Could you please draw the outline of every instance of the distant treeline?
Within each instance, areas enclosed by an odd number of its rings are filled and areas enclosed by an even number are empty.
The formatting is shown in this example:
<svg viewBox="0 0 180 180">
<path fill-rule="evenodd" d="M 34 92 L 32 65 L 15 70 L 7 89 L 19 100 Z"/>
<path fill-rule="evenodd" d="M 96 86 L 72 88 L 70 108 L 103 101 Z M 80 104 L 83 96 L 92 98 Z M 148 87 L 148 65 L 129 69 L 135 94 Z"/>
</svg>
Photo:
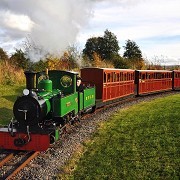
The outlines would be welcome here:
<svg viewBox="0 0 180 180">
<path fill-rule="evenodd" d="M 125 46 L 122 47 L 125 49 L 123 56 L 119 54 L 120 47 L 117 38 L 113 33 L 108 30 L 104 31 L 104 36 L 100 37 L 93 37 L 88 39 L 85 45 L 85 47 L 82 51 L 78 50 L 78 47 L 73 45 L 73 46 L 67 48 L 67 50 L 61 55 L 56 55 L 47 53 L 37 61 L 33 61 L 33 59 L 30 59 L 29 52 L 28 48 L 34 45 L 30 45 L 26 46 L 25 50 L 20 49 L 16 49 L 14 53 L 9 56 L 8 57 L 7 52 L 0 48 L 0 84 L 7 84 L 24 83 L 24 76 L 23 72 L 26 70 L 41 71 L 45 70 L 45 68 L 52 70 L 54 69 L 79 71 L 80 68 L 85 67 L 100 67 L 126 69 L 178 69 L 179 66 L 166 67 L 166 66 L 160 66 L 162 58 L 155 57 L 155 64 L 151 63 L 146 59 L 142 58 L 142 53 L 138 45 L 133 41 L 127 39 Z M 43 51 L 43 49 L 38 49 L 38 53 Z M 37 51 L 36 47 L 33 47 L 34 51 Z"/>
</svg>

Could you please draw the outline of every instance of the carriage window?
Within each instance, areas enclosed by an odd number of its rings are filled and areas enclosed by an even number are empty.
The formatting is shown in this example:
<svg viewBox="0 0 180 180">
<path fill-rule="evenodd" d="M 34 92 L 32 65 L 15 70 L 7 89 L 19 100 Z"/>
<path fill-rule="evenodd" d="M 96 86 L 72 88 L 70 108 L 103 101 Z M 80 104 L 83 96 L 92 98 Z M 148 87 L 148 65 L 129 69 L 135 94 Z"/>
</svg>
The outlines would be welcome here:
<svg viewBox="0 0 180 180">
<path fill-rule="evenodd" d="M 158 76 L 156 72 L 155 75 L 155 79 L 158 79 Z"/>
<path fill-rule="evenodd" d="M 134 80 L 134 73 L 132 73 L 132 80 Z"/>
<path fill-rule="evenodd" d="M 172 73 L 169 73 L 169 78 L 172 78 Z"/>
<path fill-rule="evenodd" d="M 157 79 L 161 79 L 162 78 L 162 74 L 161 73 L 157 73 Z"/>
<path fill-rule="evenodd" d="M 158 74 L 154 73 L 154 79 L 157 79 L 157 75 Z"/>
<path fill-rule="evenodd" d="M 117 76 L 117 80 L 119 83 L 120 79 L 120 74 L 118 72 Z"/>
<path fill-rule="evenodd" d="M 108 73 L 107 80 L 107 82 L 110 82 L 110 73 Z"/>
<path fill-rule="evenodd" d="M 145 79 L 145 75 L 147 74 L 141 74 L 141 79 Z"/>
<path fill-rule="evenodd" d="M 111 72 L 110 82 L 113 82 L 113 72 Z"/>
<path fill-rule="evenodd" d="M 129 78 L 129 73 L 127 73 L 126 75 L 126 79 L 128 82 Z"/>
<path fill-rule="evenodd" d="M 142 75 L 143 74 L 139 73 L 139 78 L 142 79 Z"/>
<path fill-rule="evenodd" d="M 150 73 L 152 74 L 149 74 L 149 78 L 152 79 L 154 78 L 154 74 Z"/>
<path fill-rule="evenodd" d="M 114 71 L 113 76 L 113 82 L 116 82 L 116 73 Z"/>
<path fill-rule="evenodd" d="M 150 74 L 147 73 L 147 79 L 150 79 Z"/>
<path fill-rule="evenodd" d="M 156 79 L 156 73 L 153 73 L 153 79 Z"/>
<path fill-rule="evenodd" d="M 131 74 L 129 73 L 127 73 L 128 79 L 127 77 L 128 82 L 131 78 Z"/>
<path fill-rule="evenodd" d="M 120 72 L 120 81 L 123 81 L 123 72 Z"/>
<path fill-rule="evenodd" d="M 106 73 L 104 73 L 104 83 L 106 83 Z"/>
<path fill-rule="evenodd" d="M 155 79 L 155 74 L 153 72 L 151 75 L 152 80 L 153 79 Z"/>
<path fill-rule="evenodd" d="M 159 77 L 158 73 L 156 73 L 156 79 L 160 78 Z"/>
<path fill-rule="evenodd" d="M 123 81 L 126 81 L 127 79 L 127 74 L 125 72 L 123 75 Z"/>
</svg>

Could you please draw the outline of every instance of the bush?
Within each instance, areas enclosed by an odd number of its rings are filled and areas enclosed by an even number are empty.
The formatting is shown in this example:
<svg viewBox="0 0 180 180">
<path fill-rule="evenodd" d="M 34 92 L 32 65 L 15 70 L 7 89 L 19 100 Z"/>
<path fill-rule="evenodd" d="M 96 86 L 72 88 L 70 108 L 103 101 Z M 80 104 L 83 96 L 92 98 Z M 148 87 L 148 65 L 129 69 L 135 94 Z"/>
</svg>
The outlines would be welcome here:
<svg viewBox="0 0 180 180">
<path fill-rule="evenodd" d="M 22 84 L 25 83 L 25 78 L 24 73 L 22 69 L 19 69 L 12 65 L 7 61 L 4 61 L 0 62 L 0 83 L 6 85 Z"/>
</svg>

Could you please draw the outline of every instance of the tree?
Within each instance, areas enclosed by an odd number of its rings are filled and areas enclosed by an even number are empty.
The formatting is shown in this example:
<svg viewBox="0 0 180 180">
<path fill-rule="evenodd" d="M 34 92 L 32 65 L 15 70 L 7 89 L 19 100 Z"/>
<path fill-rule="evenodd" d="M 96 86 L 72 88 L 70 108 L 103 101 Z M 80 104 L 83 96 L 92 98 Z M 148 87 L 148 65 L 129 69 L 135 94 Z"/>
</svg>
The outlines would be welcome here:
<svg viewBox="0 0 180 180">
<path fill-rule="evenodd" d="M 99 54 L 99 52 L 98 52 L 100 48 L 99 46 L 100 42 L 99 44 L 100 40 L 96 37 L 91 37 L 93 38 L 89 38 L 86 43 L 85 46 L 85 48 L 83 50 L 83 55 L 89 58 L 90 61 L 93 61 L 93 55 L 95 52 Z"/>
<path fill-rule="evenodd" d="M 0 49 L 0 60 L 7 61 L 9 59 L 7 54 L 1 47 Z"/>
<path fill-rule="evenodd" d="M 142 57 L 142 53 L 139 47 L 134 41 L 128 40 L 127 39 L 126 44 L 127 45 L 123 46 L 125 48 L 125 52 L 124 52 L 123 56 L 128 62 L 129 60 L 129 64 L 133 67 L 132 68 L 142 69 L 141 68 L 143 65 L 144 61 Z"/>
<path fill-rule="evenodd" d="M 125 49 L 125 51 L 123 57 L 127 58 L 128 59 L 138 59 L 142 58 L 142 54 L 140 49 L 138 45 L 133 41 L 129 40 L 127 40 L 126 43 L 126 45 L 122 47 L 126 48 Z"/>
<path fill-rule="evenodd" d="M 11 55 L 10 59 L 11 63 L 17 67 L 22 68 L 24 70 L 30 67 L 30 60 L 25 57 L 25 53 L 20 49 L 18 50 L 17 48 L 15 53 Z"/>
<path fill-rule="evenodd" d="M 101 45 L 102 49 L 102 55 L 101 55 L 103 59 L 111 60 L 109 59 L 111 59 L 113 55 L 118 55 L 118 52 L 120 49 L 117 38 L 114 34 L 107 30 L 104 33 L 104 35 L 103 40 Z"/>
<path fill-rule="evenodd" d="M 117 38 L 113 33 L 108 30 L 106 30 L 103 37 L 93 37 L 88 39 L 83 50 L 83 55 L 87 57 L 92 61 L 95 59 L 93 57 L 94 55 L 95 52 L 103 61 L 112 60 L 113 55 L 117 55 L 120 48 L 118 44 Z"/>
<path fill-rule="evenodd" d="M 114 55 L 113 60 L 114 67 L 120 69 L 126 69 L 130 68 L 128 64 L 127 63 L 124 58 L 123 58 L 118 54 L 119 55 Z"/>
</svg>

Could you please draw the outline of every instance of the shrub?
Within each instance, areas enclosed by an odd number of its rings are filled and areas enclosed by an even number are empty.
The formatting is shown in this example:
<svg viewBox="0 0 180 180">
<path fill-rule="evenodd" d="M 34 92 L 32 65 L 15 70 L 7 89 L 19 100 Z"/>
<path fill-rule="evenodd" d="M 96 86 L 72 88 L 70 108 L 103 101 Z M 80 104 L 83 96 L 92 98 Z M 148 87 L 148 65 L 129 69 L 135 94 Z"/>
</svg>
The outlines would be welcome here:
<svg viewBox="0 0 180 180">
<path fill-rule="evenodd" d="M 16 67 L 12 65 L 7 61 L 3 61 L 1 62 L 0 63 L 0 83 L 3 84 L 10 85 L 17 84 L 21 84 L 25 83 L 25 78 L 23 70 Z"/>
</svg>

